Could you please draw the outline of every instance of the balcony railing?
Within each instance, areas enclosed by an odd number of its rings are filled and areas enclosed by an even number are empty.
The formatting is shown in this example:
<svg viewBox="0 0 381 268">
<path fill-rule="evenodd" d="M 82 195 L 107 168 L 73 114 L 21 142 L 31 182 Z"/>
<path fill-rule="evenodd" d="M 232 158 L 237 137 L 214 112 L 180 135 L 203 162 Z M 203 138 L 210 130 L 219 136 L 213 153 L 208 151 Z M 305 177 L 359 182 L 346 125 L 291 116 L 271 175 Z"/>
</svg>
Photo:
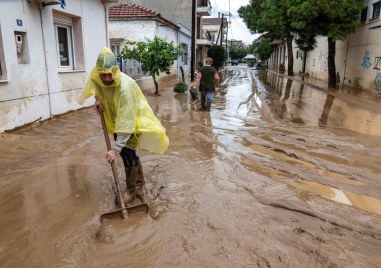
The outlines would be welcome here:
<svg viewBox="0 0 381 268">
<path fill-rule="evenodd" d="M 211 5 L 210 0 L 198 0 L 197 3 L 197 11 L 198 15 L 205 16 L 210 16 L 211 14 Z"/>
</svg>

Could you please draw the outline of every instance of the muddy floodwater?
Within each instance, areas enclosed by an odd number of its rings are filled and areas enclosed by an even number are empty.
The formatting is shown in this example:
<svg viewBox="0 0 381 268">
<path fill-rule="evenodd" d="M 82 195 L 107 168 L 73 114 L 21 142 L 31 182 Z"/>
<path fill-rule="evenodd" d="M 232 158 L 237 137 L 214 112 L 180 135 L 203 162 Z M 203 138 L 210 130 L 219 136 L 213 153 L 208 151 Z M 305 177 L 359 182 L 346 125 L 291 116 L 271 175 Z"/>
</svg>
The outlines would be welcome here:
<svg viewBox="0 0 381 268">
<path fill-rule="evenodd" d="M 0 136 L 0 267 L 381 267 L 381 98 L 373 92 L 364 92 L 348 89 L 329 91 L 316 88 L 307 81 L 291 80 L 270 72 L 259 72 L 238 66 L 228 69 L 225 80 L 218 90 L 210 113 L 198 111 L 197 106 L 189 104 L 189 92 L 177 94 L 171 88 L 163 89 L 160 96 L 148 95 L 149 103 L 167 130 L 171 146 L 163 156 L 139 151 L 146 179 L 146 199 L 150 206 L 150 213 L 133 215 L 124 220 L 107 220 L 100 224 L 100 215 L 115 208 L 111 167 L 104 158 L 106 148 L 98 115 L 90 108 L 74 112 Z M 119 158 L 117 165 L 123 191 L 125 187 L 123 166 Z"/>
</svg>

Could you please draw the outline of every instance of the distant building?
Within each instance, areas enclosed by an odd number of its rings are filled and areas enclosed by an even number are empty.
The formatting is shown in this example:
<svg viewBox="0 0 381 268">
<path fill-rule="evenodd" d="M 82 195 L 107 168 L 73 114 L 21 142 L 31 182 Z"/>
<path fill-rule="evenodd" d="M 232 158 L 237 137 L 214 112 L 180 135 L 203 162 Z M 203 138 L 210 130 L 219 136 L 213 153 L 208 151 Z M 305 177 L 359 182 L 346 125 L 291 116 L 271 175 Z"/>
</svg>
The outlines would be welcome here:
<svg viewBox="0 0 381 268">
<path fill-rule="evenodd" d="M 244 47 L 243 41 L 242 40 L 238 40 L 232 39 L 230 40 L 228 40 L 229 47 L 234 47 L 243 49 Z"/>
<path fill-rule="evenodd" d="M 210 41 L 214 44 L 220 45 L 221 43 L 224 47 L 226 43 L 225 35 L 226 37 L 228 26 L 228 22 L 226 17 L 225 16 L 222 21 L 222 16 L 217 18 L 203 18 L 202 21 L 202 32 L 203 32 L 209 36 L 210 36 Z M 221 26 L 223 26 L 222 35 L 221 32 Z"/>
<path fill-rule="evenodd" d="M 192 1 L 156 0 L 119 0 L 119 3 L 127 2 L 131 2 L 158 12 L 164 18 L 176 24 L 180 27 L 180 41 L 186 45 L 187 52 L 185 52 L 180 60 L 186 75 L 186 76 L 190 75 L 191 70 L 192 40 L 193 39 L 195 43 L 194 52 L 195 58 L 193 63 L 195 68 L 197 66 L 197 62 L 202 60 L 206 55 L 208 44 L 204 44 L 208 42 L 206 35 L 201 33 L 202 17 L 205 16 L 210 16 L 212 7 L 210 0 L 196 0 L 195 21 L 195 35 L 192 37 Z"/>
<path fill-rule="evenodd" d="M 110 46 L 117 57 L 127 41 L 143 41 L 147 38 L 152 40 L 156 36 L 165 39 L 169 42 L 173 42 L 174 46 L 178 46 L 180 41 L 180 37 L 179 33 L 180 27 L 164 18 L 158 13 L 154 11 L 135 4 L 127 3 L 111 6 L 108 13 L 109 23 L 109 30 Z M 123 72 L 135 79 L 141 78 L 143 76 L 139 63 L 135 61 L 123 61 L 121 68 Z M 168 75 L 164 73 L 159 76 L 159 80 L 174 78 L 178 78 L 177 60 L 170 70 L 172 75 Z M 182 57 L 179 58 L 181 64 Z M 150 75 L 147 79 L 151 79 Z"/>
</svg>

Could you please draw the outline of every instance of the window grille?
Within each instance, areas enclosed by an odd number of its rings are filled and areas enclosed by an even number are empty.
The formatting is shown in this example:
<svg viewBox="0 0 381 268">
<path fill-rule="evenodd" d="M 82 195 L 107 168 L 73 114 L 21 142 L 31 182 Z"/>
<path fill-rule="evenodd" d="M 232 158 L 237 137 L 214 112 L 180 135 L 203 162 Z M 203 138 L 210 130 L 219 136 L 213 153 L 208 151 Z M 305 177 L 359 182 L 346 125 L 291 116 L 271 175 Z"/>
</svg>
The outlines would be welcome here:
<svg viewBox="0 0 381 268">
<path fill-rule="evenodd" d="M 373 4 L 373 8 L 372 19 L 376 19 L 379 18 L 380 14 L 381 6 L 381 1 L 377 2 Z"/>
</svg>

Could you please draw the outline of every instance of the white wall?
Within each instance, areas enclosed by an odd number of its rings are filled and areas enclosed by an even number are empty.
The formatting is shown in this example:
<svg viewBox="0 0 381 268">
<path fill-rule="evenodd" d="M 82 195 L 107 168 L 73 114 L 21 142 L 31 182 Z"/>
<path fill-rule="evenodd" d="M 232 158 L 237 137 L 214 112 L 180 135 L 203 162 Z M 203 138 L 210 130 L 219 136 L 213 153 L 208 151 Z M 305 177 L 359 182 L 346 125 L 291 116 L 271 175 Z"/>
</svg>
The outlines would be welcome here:
<svg viewBox="0 0 381 268">
<path fill-rule="evenodd" d="M 370 91 L 381 91 L 381 28 L 375 29 L 370 28 L 381 25 L 381 17 L 374 19 L 370 19 L 373 11 L 373 4 L 380 0 L 368 0 L 366 4 L 368 8 L 367 20 L 359 25 L 355 33 L 349 35 L 346 40 L 336 42 L 336 55 L 335 59 L 336 67 L 336 72 L 338 72 L 340 77 L 340 84 L 355 88 L 359 88 Z M 306 66 L 306 71 L 311 78 L 328 81 L 328 44 L 327 37 L 317 37 L 317 45 L 315 49 L 307 53 Z M 298 49 L 294 41 L 293 43 L 294 69 L 294 73 L 297 74 L 302 71 L 303 65 L 303 58 L 296 58 Z M 268 61 L 270 68 L 277 68 L 275 62 L 278 62 L 279 53 L 274 52 Z M 278 48 L 283 45 L 277 45 Z M 287 62 L 285 67 L 287 68 Z"/>
<path fill-rule="evenodd" d="M 370 91 L 381 90 L 381 87 L 378 88 L 375 83 L 376 79 L 379 79 L 381 84 L 381 72 L 377 68 L 381 69 L 381 28 L 372 30 L 372 27 L 380 25 L 381 20 L 381 16 L 376 19 L 370 20 L 373 6 L 379 0 L 371 0 L 366 2 L 368 7 L 367 20 L 359 25 L 355 33 L 351 34 L 347 39 L 336 43 L 336 58 L 335 56 L 336 70 L 340 76 L 340 83 L 355 88 L 359 88 Z M 312 77 L 323 80 L 328 80 L 328 65 L 327 61 L 328 51 L 327 37 L 318 37 L 317 48 L 307 54 L 306 70 Z M 299 66 L 298 64 L 294 66 L 294 70 L 298 72 Z"/>
<path fill-rule="evenodd" d="M 191 56 L 191 31 L 181 24 L 179 24 L 180 28 L 179 39 L 179 44 L 184 43 L 185 45 L 186 43 L 188 48 L 186 52 L 187 54 L 187 61 L 186 63 L 181 61 L 181 56 L 178 62 L 179 67 L 182 66 L 184 71 L 184 74 L 185 78 L 190 76 Z M 181 72 L 179 69 L 179 78 L 181 78 Z"/>
<path fill-rule="evenodd" d="M 95 64 L 100 49 L 106 45 L 106 30 L 104 5 L 99 1 L 86 0 L 66 1 L 67 6 L 63 9 L 58 5 L 44 7 L 41 11 L 43 28 L 41 28 L 40 13 L 36 5 L 22 0 L 1 0 L 0 5 L 1 15 L 0 20 L 2 47 L 7 75 L 0 80 L 0 132 L 24 125 L 40 119 L 46 119 L 52 116 L 90 105 L 93 100 L 89 100 L 82 105 L 78 104 L 77 100 L 83 89 L 88 73 Z M 53 9 L 67 17 L 80 18 L 81 23 L 78 31 L 83 37 L 78 46 L 74 49 L 80 52 L 82 65 L 74 71 L 63 71 L 58 69 L 58 54 L 53 21 Z M 24 51 L 28 51 L 29 59 L 22 64 L 18 63 L 14 35 L 14 31 L 21 32 L 26 35 L 28 44 Z M 16 24 L 17 19 L 22 20 L 22 27 Z"/>
<path fill-rule="evenodd" d="M 126 21 L 109 21 L 109 39 L 121 39 L 125 40 L 121 44 L 121 50 L 127 41 L 144 41 L 145 38 L 152 39 L 156 36 L 166 39 L 170 42 L 173 41 L 175 46 L 177 46 L 179 41 L 178 38 L 178 31 L 170 27 L 166 26 L 158 26 L 164 24 L 153 20 L 130 20 Z M 171 74 L 178 74 L 177 65 L 177 60 L 174 64 L 170 70 Z M 163 77 L 167 74 L 163 73 L 158 77 Z"/>
</svg>

